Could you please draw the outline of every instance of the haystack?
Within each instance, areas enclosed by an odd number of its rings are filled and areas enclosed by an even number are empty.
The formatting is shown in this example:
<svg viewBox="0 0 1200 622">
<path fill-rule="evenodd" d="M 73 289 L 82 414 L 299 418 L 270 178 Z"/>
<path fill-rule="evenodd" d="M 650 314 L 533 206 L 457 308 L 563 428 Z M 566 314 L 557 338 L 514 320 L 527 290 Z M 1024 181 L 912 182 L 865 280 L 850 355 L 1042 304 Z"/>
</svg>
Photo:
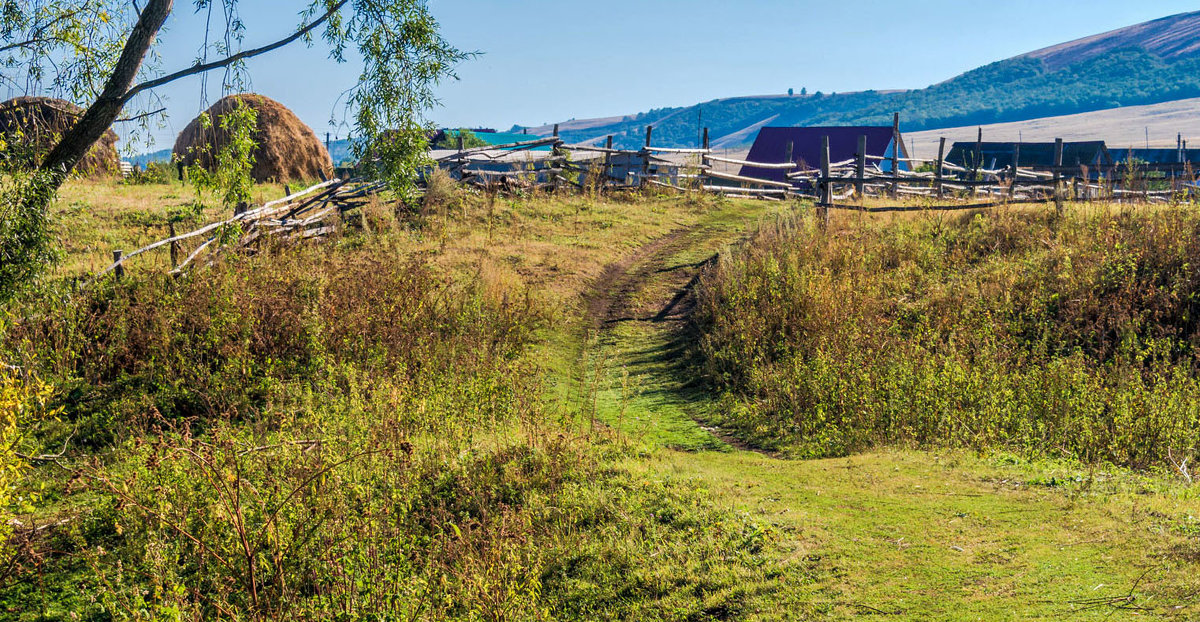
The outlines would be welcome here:
<svg viewBox="0 0 1200 622">
<path fill-rule="evenodd" d="M 199 117 L 188 124 L 178 137 L 173 148 L 174 159 L 188 165 L 197 164 L 210 169 L 214 166 L 213 156 L 228 142 L 228 132 L 220 128 L 220 118 L 234 110 L 239 99 L 257 110 L 257 123 L 254 139 L 257 145 L 254 154 L 255 162 L 250 175 L 258 182 L 273 181 L 280 182 L 317 179 L 332 172 L 332 161 L 327 150 L 312 130 L 293 113 L 281 104 L 265 96 L 254 94 L 240 94 L 223 97 L 205 112 L 213 122 L 209 129 L 202 128 Z"/>
<path fill-rule="evenodd" d="M 19 158 L 18 163 L 29 168 L 35 167 L 67 130 L 71 128 L 83 114 L 83 109 L 65 100 L 45 97 L 19 97 L 0 103 L 0 136 L 10 147 L 6 149 L 7 153 Z M 112 130 L 108 130 L 73 171 L 82 175 L 96 175 L 113 174 L 119 170 L 119 160 L 115 144 L 118 136 Z M 33 149 L 19 149 L 23 146 Z"/>
</svg>

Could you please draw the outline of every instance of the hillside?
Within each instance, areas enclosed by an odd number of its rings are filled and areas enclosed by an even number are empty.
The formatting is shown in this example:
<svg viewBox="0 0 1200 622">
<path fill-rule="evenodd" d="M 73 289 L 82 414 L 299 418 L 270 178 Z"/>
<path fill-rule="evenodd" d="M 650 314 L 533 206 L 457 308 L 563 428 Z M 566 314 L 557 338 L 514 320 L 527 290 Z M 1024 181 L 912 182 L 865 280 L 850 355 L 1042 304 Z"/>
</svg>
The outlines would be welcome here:
<svg viewBox="0 0 1200 622">
<path fill-rule="evenodd" d="M 1133 147 L 1174 148 L 1178 134 L 1192 146 L 1200 145 L 1200 97 L 1158 104 L 1123 107 L 1070 115 L 1046 117 L 1024 121 L 984 125 L 973 125 L 905 133 L 905 143 L 915 157 L 932 158 L 936 156 L 939 138 L 946 137 L 949 143 L 956 141 L 974 141 L 980 128 L 986 141 L 1005 141 L 1052 142 L 1056 137 L 1071 141 L 1102 137 L 1106 140 L 1110 149 L 1123 149 Z"/>
<path fill-rule="evenodd" d="M 658 109 L 627 116 L 575 121 L 559 125 L 562 137 L 571 142 L 597 141 L 610 134 L 619 146 L 636 147 L 644 140 L 644 125 L 655 126 L 654 143 L 661 146 L 694 147 L 699 139 L 698 120 L 702 114 L 714 147 L 737 147 L 751 142 L 757 128 L 763 125 L 889 124 L 893 112 L 900 111 L 906 132 L 1017 121 L 1139 105 L 1155 104 L 1200 96 L 1200 11 L 1177 15 L 1042 49 L 972 70 L 944 82 L 923 89 L 903 91 L 869 91 L 835 94 L 816 93 L 802 96 L 771 95 L 719 99 L 687 107 Z M 530 129 L 530 133 L 549 134 L 550 126 Z"/>
</svg>

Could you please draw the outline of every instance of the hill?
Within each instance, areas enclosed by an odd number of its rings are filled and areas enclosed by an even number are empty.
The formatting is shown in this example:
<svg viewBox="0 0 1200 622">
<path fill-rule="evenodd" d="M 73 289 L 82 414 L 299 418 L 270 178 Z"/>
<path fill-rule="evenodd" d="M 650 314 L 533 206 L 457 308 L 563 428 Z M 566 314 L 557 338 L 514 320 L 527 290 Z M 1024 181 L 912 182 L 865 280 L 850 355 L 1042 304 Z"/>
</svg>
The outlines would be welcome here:
<svg viewBox="0 0 1200 622">
<path fill-rule="evenodd" d="M 932 158 L 936 156 L 939 138 L 944 137 L 951 143 L 955 141 L 974 141 L 980 128 L 986 141 L 1004 141 L 1049 142 L 1057 138 L 1073 141 L 1103 137 L 1110 149 L 1123 149 L 1133 147 L 1174 148 L 1179 134 L 1193 146 L 1200 145 L 1200 97 L 1144 106 L 1131 106 L 1069 115 L 978 126 L 973 125 L 905 133 L 905 141 L 911 153 L 917 157 Z"/>
<path fill-rule="evenodd" d="M 906 132 L 1017 121 L 1200 97 L 1200 11 L 1168 17 L 1039 50 L 981 67 L 925 89 L 901 91 L 867 91 L 837 94 L 777 95 L 725 98 L 686 107 L 656 109 L 632 115 L 560 123 L 560 134 L 570 142 L 595 142 L 610 134 L 619 147 L 637 147 L 644 139 L 644 126 L 653 124 L 655 145 L 685 147 L 698 144 L 701 114 L 715 147 L 737 147 L 751 142 L 757 128 L 766 125 L 888 124 L 893 112 L 900 111 Z M 551 126 L 529 129 L 530 133 L 549 135 Z"/>
</svg>

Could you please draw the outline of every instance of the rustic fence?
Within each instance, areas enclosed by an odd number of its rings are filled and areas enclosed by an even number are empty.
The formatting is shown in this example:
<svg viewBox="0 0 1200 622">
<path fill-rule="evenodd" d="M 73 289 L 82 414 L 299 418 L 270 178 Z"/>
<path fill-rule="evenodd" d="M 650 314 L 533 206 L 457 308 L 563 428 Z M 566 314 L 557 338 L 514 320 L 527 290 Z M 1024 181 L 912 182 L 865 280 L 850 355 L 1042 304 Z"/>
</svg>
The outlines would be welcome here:
<svg viewBox="0 0 1200 622">
<path fill-rule="evenodd" d="M 998 169 L 963 166 L 946 161 L 946 141 L 942 138 L 937 159 L 901 157 L 895 147 L 887 157 L 866 154 L 866 136 L 861 137 L 855 158 L 830 163 L 828 138 L 823 139 L 820 167 L 808 168 L 793 162 L 756 162 L 717 155 L 708 145 L 708 130 L 703 130 L 702 148 L 686 149 L 652 146 L 653 127 L 647 127 L 644 147 L 634 150 L 613 148 L 611 135 L 603 147 L 591 144 L 571 145 L 559 139 L 557 125 L 552 136 L 515 143 L 463 149 L 439 157 L 436 164 L 462 182 L 489 188 L 557 188 L 565 186 L 625 189 L 652 187 L 779 201 L 800 198 L 813 200 L 819 208 L 876 211 L 978 209 L 1013 203 L 1054 201 L 1060 209 L 1065 200 L 1094 200 L 1158 202 L 1195 197 L 1198 191 L 1196 176 L 1189 163 L 1153 164 L 1063 165 L 1063 140 L 1057 139 L 1053 164 L 1033 167 L 1009 166 Z M 783 173 L 786 181 L 775 181 L 733 172 L 735 166 Z M 920 199 L 917 205 L 866 206 L 864 199 Z M 518 154 L 547 146 L 549 154 L 521 159 Z M 899 144 L 898 123 L 893 124 L 894 144 Z M 1014 147 L 1013 163 L 1020 162 L 1019 144 Z"/>
<path fill-rule="evenodd" d="M 166 249 L 170 252 L 171 275 L 181 274 L 199 264 L 210 265 L 224 252 L 234 249 L 254 251 L 269 240 L 290 241 L 322 237 L 335 231 L 337 224 L 347 218 L 350 212 L 357 210 L 360 217 L 365 218 L 360 209 L 383 188 L 383 183 L 358 179 L 345 180 L 333 179 L 251 209 L 240 209 L 230 218 L 208 224 L 186 233 L 176 234 L 174 224 L 170 225 L 171 236 L 128 253 L 121 250 L 113 250 L 113 262 L 97 276 L 113 273 L 120 277 L 127 262 L 155 250 Z"/>
</svg>

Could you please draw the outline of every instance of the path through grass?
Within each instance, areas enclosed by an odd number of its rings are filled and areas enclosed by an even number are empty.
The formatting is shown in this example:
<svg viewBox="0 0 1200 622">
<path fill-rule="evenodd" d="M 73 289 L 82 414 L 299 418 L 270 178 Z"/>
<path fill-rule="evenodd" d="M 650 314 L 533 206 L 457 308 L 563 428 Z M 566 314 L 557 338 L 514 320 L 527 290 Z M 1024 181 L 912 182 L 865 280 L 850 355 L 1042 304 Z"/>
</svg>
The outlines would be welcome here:
<svg viewBox="0 0 1200 622">
<path fill-rule="evenodd" d="M 707 217 L 655 240 L 609 267 L 590 294 L 584 333 L 589 336 L 573 373 L 585 417 L 616 428 L 647 449 L 648 458 L 632 466 L 650 479 L 684 477 L 705 482 L 717 501 L 764 519 L 775 530 L 783 571 L 762 585 L 748 586 L 740 616 L 749 619 L 842 619 L 891 614 L 901 619 L 936 620 L 1124 619 L 1137 614 L 1143 618 L 1193 619 L 1200 614 L 1200 492 L 1169 480 L 1117 470 L 1096 470 L 1075 463 L 1025 462 L 1012 456 L 892 449 L 845 458 L 807 461 L 784 460 L 729 445 L 700 424 L 717 407 L 700 388 L 689 384 L 682 353 L 688 337 L 682 319 L 688 311 L 686 288 L 704 260 L 744 235 L 755 220 L 719 209 Z"/>
</svg>

